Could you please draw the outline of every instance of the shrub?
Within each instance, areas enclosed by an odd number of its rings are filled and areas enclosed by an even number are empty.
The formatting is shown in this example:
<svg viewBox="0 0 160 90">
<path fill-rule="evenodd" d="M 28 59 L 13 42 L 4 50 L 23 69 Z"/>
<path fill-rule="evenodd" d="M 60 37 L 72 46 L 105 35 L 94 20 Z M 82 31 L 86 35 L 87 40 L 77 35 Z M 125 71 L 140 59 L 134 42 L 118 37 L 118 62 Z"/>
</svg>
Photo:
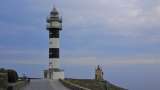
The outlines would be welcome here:
<svg viewBox="0 0 160 90">
<path fill-rule="evenodd" d="M 7 72 L 4 68 L 0 68 L 0 73 L 7 73 Z"/>
<path fill-rule="evenodd" d="M 18 75 L 16 71 L 14 70 L 9 69 L 8 71 L 7 69 L 8 77 L 8 82 L 11 83 L 15 83 L 18 79 Z"/>
<path fill-rule="evenodd" d="M 5 88 L 7 87 L 8 81 L 8 77 L 7 73 L 1 73 L 0 71 L 0 88 Z M 1 90 L 2 89 L 0 89 L 0 90 Z"/>
</svg>

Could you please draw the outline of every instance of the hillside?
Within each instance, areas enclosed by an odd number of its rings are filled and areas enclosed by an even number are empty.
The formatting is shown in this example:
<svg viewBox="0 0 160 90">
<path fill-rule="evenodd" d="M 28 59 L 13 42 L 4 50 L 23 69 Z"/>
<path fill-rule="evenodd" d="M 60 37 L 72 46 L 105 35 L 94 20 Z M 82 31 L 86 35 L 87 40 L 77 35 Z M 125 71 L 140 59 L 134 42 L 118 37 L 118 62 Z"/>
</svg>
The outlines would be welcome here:
<svg viewBox="0 0 160 90">
<path fill-rule="evenodd" d="M 98 81 L 90 79 L 67 79 L 65 80 L 74 84 L 80 85 L 80 86 L 88 88 L 92 90 L 128 90 L 123 88 L 122 88 L 118 86 L 112 84 L 107 81 Z"/>
</svg>

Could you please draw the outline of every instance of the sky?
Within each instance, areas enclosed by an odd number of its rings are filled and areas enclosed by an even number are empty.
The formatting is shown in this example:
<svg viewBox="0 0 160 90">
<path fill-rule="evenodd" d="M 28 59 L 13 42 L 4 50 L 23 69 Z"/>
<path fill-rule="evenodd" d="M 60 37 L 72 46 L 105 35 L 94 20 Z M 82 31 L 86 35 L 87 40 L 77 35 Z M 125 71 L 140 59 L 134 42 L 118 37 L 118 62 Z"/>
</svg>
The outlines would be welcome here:
<svg viewBox="0 0 160 90">
<path fill-rule="evenodd" d="M 0 7 L 0 67 L 14 69 L 18 72 L 20 76 L 24 73 L 31 77 L 42 77 L 44 69 L 48 68 L 48 32 L 46 29 L 46 19 L 50 12 L 54 6 L 58 9 L 63 19 L 63 30 L 61 31 L 60 46 L 60 54 L 61 66 L 65 71 L 65 76 L 75 78 L 94 78 L 94 70 L 97 65 L 101 65 L 103 69 L 104 73 L 104 78 L 114 84 L 121 86 L 130 90 L 160 90 L 160 21 L 160 0 L 1 0 Z"/>
</svg>

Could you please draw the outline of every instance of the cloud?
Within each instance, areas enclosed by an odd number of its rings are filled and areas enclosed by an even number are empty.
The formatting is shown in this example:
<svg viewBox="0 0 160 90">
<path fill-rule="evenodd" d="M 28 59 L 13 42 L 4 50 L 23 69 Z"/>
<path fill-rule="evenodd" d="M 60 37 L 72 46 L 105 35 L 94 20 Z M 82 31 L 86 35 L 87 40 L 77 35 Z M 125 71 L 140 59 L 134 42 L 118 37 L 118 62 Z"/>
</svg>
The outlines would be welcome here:
<svg viewBox="0 0 160 90">
<path fill-rule="evenodd" d="M 36 30 L 36 27 L 27 25 L 23 25 L 11 22 L 0 21 L 0 23 L 1 31 L 0 29 L 1 33 L 0 34 L 3 35 L 7 35 L 5 36 L 10 35 L 17 35 L 18 33 L 21 34 L 19 33 L 23 34 L 22 33 L 32 32 Z"/>
<path fill-rule="evenodd" d="M 0 61 L 2 65 L 3 64 L 12 64 L 25 65 L 46 65 L 47 67 L 48 63 L 48 60 L 46 59 L 38 58 L 36 59 L 32 59 L 34 60 L 29 59 L 17 60 L 10 60 L 4 61 Z"/>
<path fill-rule="evenodd" d="M 109 57 L 103 57 L 103 58 L 99 56 L 96 57 L 92 56 L 83 56 L 79 57 L 81 56 L 73 57 L 74 56 L 70 57 L 62 57 L 60 60 L 61 64 L 65 65 L 82 66 L 93 66 L 102 65 L 104 67 L 112 67 L 121 66 L 138 65 L 160 65 L 160 57 L 158 56 L 129 56 L 125 57 L 121 56 L 113 57 L 107 56 Z M 48 61 L 49 61 L 47 57 L 39 56 L 40 57 L 35 57 L 31 56 L 33 57 L 26 59 L 28 58 L 19 58 L 5 59 L 0 61 L 1 64 L 14 64 L 31 65 L 46 65 L 46 66 L 48 65 Z"/>
<path fill-rule="evenodd" d="M 101 19 L 102 20 L 106 20 L 105 22 L 113 24 L 117 24 L 115 23 L 121 24 L 123 23 L 128 25 L 129 24 L 145 23 L 145 21 L 150 21 L 149 18 L 145 18 L 148 20 L 144 20 L 144 16 L 145 17 L 150 17 L 149 15 L 153 13 L 151 12 L 155 10 L 153 9 L 158 6 L 160 5 L 157 5 L 151 8 L 154 8 L 152 9 L 147 11 L 144 7 L 141 7 L 145 1 L 133 0 L 104 0 L 106 1 L 102 0 L 98 1 L 94 0 L 88 0 L 84 2 L 82 1 L 76 1 L 70 0 L 66 2 L 63 2 L 59 1 L 60 5 L 62 2 L 62 9 L 65 15 L 66 13 L 67 17 L 67 20 L 72 21 L 77 20 L 73 18 L 80 18 L 87 22 L 88 20 L 88 19 L 92 18 L 92 20 L 98 20 L 97 18 Z M 159 18 L 157 17 L 151 17 L 154 18 Z M 152 1 L 156 3 L 158 2 L 154 1 Z M 68 7 L 66 5 L 68 5 L 71 4 Z M 74 21 L 76 22 L 74 23 L 80 23 L 78 22 Z M 70 17 L 68 15 L 69 13 Z M 94 22 L 89 22 L 92 23 Z M 83 8 L 82 6 L 83 4 Z M 66 8 L 63 8 L 64 7 Z M 146 14 L 147 13 L 149 14 Z"/>
<path fill-rule="evenodd" d="M 134 85 L 133 88 L 137 87 L 133 82 L 137 84 L 137 77 L 141 78 L 142 83 L 136 85 L 144 86 L 144 79 L 144 74 L 148 77 L 154 77 L 154 75 L 157 75 L 156 81 L 159 76 L 157 65 L 158 67 L 160 64 L 160 50 L 159 46 L 160 42 L 160 1 L 158 0 L 53 0 L 9 0 L 2 0 L 0 7 L 1 12 L 0 17 L 0 25 L 1 29 L 0 38 L 0 62 L 1 66 L 3 66 L 10 64 L 13 68 L 17 67 L 20 72 L 24 72 L 29 71 L 31 76 L 37 75 L 37 73 L 44 69 L 44 65 L 46 68 L 48 65 L 48 48 L 47 44 L 48 40 L 48 33 L 45 29 L 46 21 L 45 23 L 46 18 L 49 14 L 50 10 L 53 8 L 53 4 L 55 4 L 63 18 L 63 30 L 61 33 L 61 49 L 60 54 L 61 56 L 60 61 L 62 66 L 66 67 L 65 70 L 68 76 L 74 76 L 73 73 L 77 74 L 77 78 L 91 74 L 89 69 L 84 66 L 95 66 L 99 64 L 106 68 L 111 67 L 108 71 L 107 77 L 111 79 L 109 75 L 113 76 L 112 81 L 122 81 L 127 80 L 123 84 L 125 85 L 127 81 L 131 81 L 130 85 Z M 132 80 L 126 79 L 129 75 Z M 129 72 L 133 70 L 140 73 Z M 151 83 L 155 83 L 154 79 L 153 79 Z M 78 72 L 76 68 L 81 69 Z M 125 68 L 122 66 L 128 66 Z M 84 73 L 86 75 L 81 75 Z M 134 77 L 136 81 L 134 82 Z"/>
<path fill-rule="evenodd" d="M 28 48 L 28 50 L 24 49 L 14 48 L 15 49 L 11 48 L 6 48 L 2 47 L 4 48 L 0 48 L 1 52 L 0 50 L 0 58 L 1 56 L 0 63 L 3 64 L 20 64 L 25 65 L 23 64 L 27 65 L 31 65 L 29 64 L 34 65 L 48 65 L 48 56 L 47 49 L 45 50 L 40 49 L 36 49 L 32 50 L 34 49 L 29 50 Z"/>
<path fill-rule="evenodd" d="M 71 65 L 75 65 L 86 66 L 90 66 L 103 65 L 105 68 L 105 66 L 110 67 L 114 66 L 115 68 L 115 66 L 134 65 L 159 65 L 160 63 L 159 59 L 160 59 L 160 57 L 158 58 L 148 57 L 150 58 L 146 57 L 138 57 L 140 58 L 136 57 L 111 57 L 113 58 L 107 57 L 103 58 L 97 57 L 78 57 L 74 58 L 72 57 L 70 58 L 62 58 L 65 60 L 62 60 L 66 63 L 64 64 Z"/>
<path fill-rule="evenodd" d="M 141 0 L 142 1 L 136 0 L 101 0 L 97 2 L 96 0 L 87 0 L 86 2 L 69 0 L 70 1 L 64 2 L 59 1 L 58 3 L 60 6 L 61 11 L 62 9 L 64 20 L 64 29 L 68 29 L 68 31 L 66 32 L 72 33 L 69 35 L 71 35 L 77 39 L 76 37 L 84 35 L 84 33 L 98 33 L 103 35 L 107 35 L 110 34 L 110 35 L 124 39 L 128 39 L 127 42 L 132 41 L 140 43 L 160 43 L 160 41 L 158 38 L 159 34 L 155 35 L 154 33 L 158 33 L 160 32 L 159 27 L 159 18 L 160 20 L 159 11 L 158 7 L 159 9 L 160 2 L 158 1 L 152 1 L 152 2 Z M 78 35 L 76 34 L 72 34 L 74 32 L 80 34 Z M 74 28 L 73 30 L 71 29 Z"/>
<path fill-rule="evenodd" d="M 98 1 L 94 0 L 87 0 L 83 1 L 77 0 L 58 1 L 46 0 L 48 1 L 40 0 L 27 0 L 29 1 L 25 1 L 26 8 L 24 10 L 29 13 L 33 13 L 35 15 L 29 15 L 29 17 L 33 17 L 32 22 L 37 23 L 45 23 L 45 17 L 49 14 L 49 10 L 51 10 L 54 4 L 60 11 L 63 17 L 63 25 L 65 30 L 67 30 L 65 33 L 76 39 L 77 39 L 81 38 L 82 34 L 84 37 L 84 33 L 90 33 L 106 35 L 110 34 L 110 35 L 124 39 L 128 38 L 128 41 L 142 42 L 147 43 L 160 43 L 160 40 L 156 38 L 158 38 L 159 34 L 157 35 L 150 33 L 151 32 L 160 33 L 159 29 L 155 29 L 155 28 L 159 28 L 159 23 L 160 19 L 159 8 L 160 2 L 156 0 L 155 1 L 137 0 L 102 0 Z M 39 19 L 42 18 L 44 19 L 40 21 Z M 37 30 L 38 29 L 38 25 L 36 25 Z M 72 33 L 77 33 L 80 35 L 74 34 Z M 31 30 L 32 27 L 27 30 Z"/>
<path fill-rule="evenodd" d="M 43 0 L 35 0 L 33 1 L 29 0 L 28 3 L 30 7 L 33 11 L 43 12 L 48 13 L 46 12 L 50 9 L 52 9 L 53 5 L 56 4 L 55 6 L 57 6 L 61 12 L 67 25 L 67 27 L 71 26 L 75 26 L 75 24 L 80 26 L 81 23 L 87 24 L 88 25 L 93 24 L 98 21 L 103 21 L 105 22 L 104 25 L 107 24 L 115 24 L 112 26 L 119 25 L 125 25 L 127 26 L 131 24 L 131 26 L 137 24 L 137 25 L 149 24 L 155 22 L 154 20 L 158 21 L 159 17 L 159 8 L 160 2 L 158 1 L 153 1 L 135 0 L 102 0 L 98 1 L 94 0 L 88 0 L 82 1 L 78 0 L 58 1 L 54 1 L 54 2 L 50 0 L 45 1 Z"/>
<path fill-rule="evenodd" d="M 120 48 L 129 49 L 128 52 L 123 53 L 130 53 L 135 47 L 139 48 L 148 47 L 144 49 L 150 50 L 153 49 L 153 51 L 158 52 L 157 46 L 160 42 L 160 32 L 159 28 L 160 14 L 160 2 L 157 0 L 153 1 L 141 0 L 98 0 L 100 1 L 94 0 L 84 0 L 86 1 L 78 0 L 69 0 L 65 1 L 56 1 L 56 5 L 59 9 L 63 17 L 63 21 L 64 31 L 62 32 L 63 36 L 63 43 L 62 47 L 67 53 L 70 49 L 70 52 L 76 52 L 81 55 L 84 50 L 84 53 L 91 53 L 91 55 L 98 53 L 102 51 L 109 52 L 115 48 L 116 46 Z M 45 18 L 49 14 L 49 10 L 51 10 L 54 2 L 51 0 L 44 1 L 44 0 L 28 0 L 21 5 L 27 6 L 23 9 L 24 15 L 21 9 L 19 9 L 21 14 L 17 14 L 18 18 L 23 16 L 27 16 L 27 19 L 23 18 L 22 22 L 28 21 L 31 23 L 24 24 L 26 23 L 21 24 L 21 19 L 18 23 L 16 22 L 20 20 L 11 19 L 12 22 L 8 22 L 8 20 L 1 20 L 0 25 L 4 30 L 2 30 L 4 35 L 8 33 L 12 36 L 13 32 L 15 36 L 21 35 L 21 33 L 26 34 L 27 31 L 29 36 L 31 34 L 34 36 L 37 36 L 36 40 L 42 41 L 38 38 L 43 36 L 41 33 L 39 36 L 39 32 L 43 32 L 39 29 L 45 27 Z M 10 7 L 5 12 L 9 13 Z M 39 45 L 36 44 L 33 48 L 35 48 Z M 13 27 L 15 31 L 10 31 Z M 141 53 L 146 53 L 143 49 Z M 17 51 L 16 51 L 17 54 L 22 53 Z M 111 50 L 109 46 L 113 46 Z M 82 57 L 86 56 L 83 53 Z M 87 52 L 87 50 L 91 51 L 93 52 Z M 37 19 L 31 19 L 35 17 Z M 36 26 L 35 23 L 39 23 Z M 35 33 L 34 30 L 38 30 Z M 18 44 L 23 42 L 17 42 Z M 99 61 L 96 58 L 95 61 Z M 30 52 L 35 52 L 33 51 L 27 51 Z M 12 10 L 16 10 L 15 8 Z M 16 13 L 14 16 L 16 17 Z M 109 49 L 110 51 L 106 50 Z M 123 51 L 122 49 L 119 50 Z M 29 38 L 35 38 L 31 37 Z M 5 45 L 0 45 L 3 46 Z"/>
</svg>

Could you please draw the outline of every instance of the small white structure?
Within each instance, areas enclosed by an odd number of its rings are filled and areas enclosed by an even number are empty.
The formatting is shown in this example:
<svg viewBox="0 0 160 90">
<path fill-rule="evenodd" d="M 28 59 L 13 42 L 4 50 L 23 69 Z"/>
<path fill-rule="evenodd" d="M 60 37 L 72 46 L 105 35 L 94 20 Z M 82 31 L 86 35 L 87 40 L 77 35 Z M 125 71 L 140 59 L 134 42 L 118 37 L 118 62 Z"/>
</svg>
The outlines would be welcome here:
<svg viewBox="0 0 160 90">
<path fill-rule="evenodd" d="M 44 70 L 44 78 L 51 79 L 64 79 L 64 72 L 61 68 L 60 70 L 60 64 L 59 60 L 60 62 L 59 48 L 59 44 L 60 30 L 62 30 L 62 20 L 59 16 L 59 13 L 56 8 L 52 8 L 54 9 L 51 11 L 50 15 L 47 19 L 47 29 L 49 32 L 49 68 L 48 70 Z"/>
</svg>

